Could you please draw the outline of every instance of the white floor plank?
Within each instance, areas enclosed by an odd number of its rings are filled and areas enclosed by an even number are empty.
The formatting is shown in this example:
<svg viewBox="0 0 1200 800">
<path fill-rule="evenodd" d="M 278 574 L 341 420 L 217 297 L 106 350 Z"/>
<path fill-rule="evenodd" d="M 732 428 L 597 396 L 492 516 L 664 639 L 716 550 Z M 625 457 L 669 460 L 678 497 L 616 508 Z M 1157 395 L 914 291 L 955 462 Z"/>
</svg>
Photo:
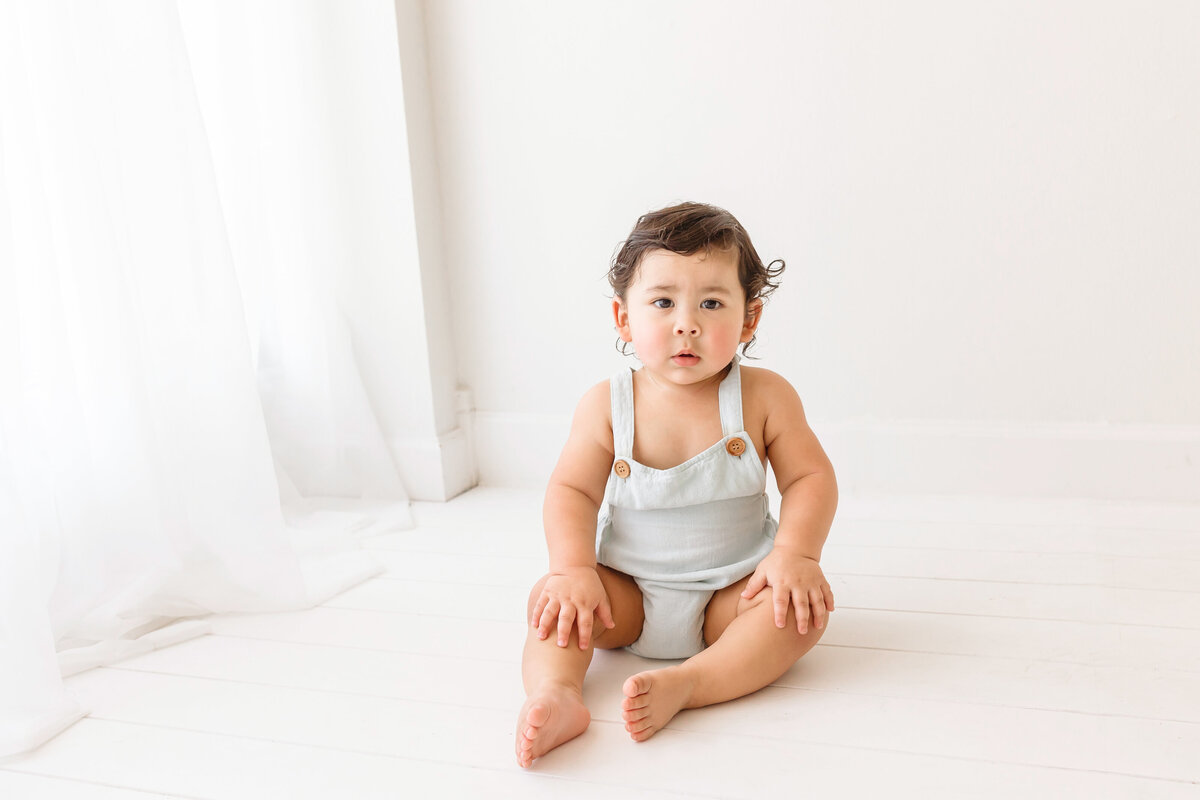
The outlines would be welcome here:
<svg viewBox="0 0 1200 800">
<path fill-rule="evenodd" d="M 545 567 L 539 492 L 481 489 L 444 504 L 414 503 L 416 529 L 365 539 L 388 572 L 316 609 L 277 615 L 233 615 L 211 619 L 215 634 L 69 679 L 93 714 L 35 753 L 0 764 L 0 798 L 274 797 L 765 797 L 796 793 L 845 797 L 1038 797 L 1173 798 L 1200 796 L 1200 792 L 1200 507 L 969 498 L 845 498 L 824 561 L 839 603 L 823 642 L 772 686 L 743 700 L 683 713 L 645 745 L 631 744 L 619 721 L 620 685 L 631 672 L 660 665 L 623 652 L 597 654 L 584 692 L 595 719 L 589 732 L 521 772 L 511 760 L 527 591 Z"/>
<path fill-rule="evenodd" d="M 524 618 L 530 587 L 524 586 L 486 586 L 469 583 L 444 583 L 390 579 L 386 580 L 375 579 L 362 584 L 325 603 L 330 608 L 372 610 L 503 621 Z"/>
<path fill-rule="evenodd" d="M 478 659 L 437 656 L 209 636 L 128 661 L 113 669 L 184 675 L 284 687 L 300 688 L 509 710 L 520 704 L 520 640 L 506 645 L 517 653 L 507 652 L 503 661 L 492 659 L 489 652 L 481 652 Z"/>
<path fill-rule="evenodd" d="M 1200 723 L 1200 674 L 1128 668 L 1108 668 L 1051 662 L 1038 662 L 970 656 L 951 656 L 851 648 L 817 648 L 777 681 L 778 685 L 823 691 L 1037 709 L 1066 711 L 1096 715 L 1116 715 Z"/>
<path fill-rule="evenodd" d="M 560 797 L 566 792 L 575 797 L 609 800 L 614 787 L 583 780 L 566 782 L 519 771 L 515 766 L 502 770 L 472 768 L 456 763 L 440 763 L 396 756 L 380 755 L 152 726 L 86 719 L 27 758 L 21 769 L 61 778 L 99 782 L 191 797 L 257 800 L 276 797 L 309 799 L 425 797 L 434 798 L 493 797 L 497 798 Z M 653 798 L 671 796 L 662 792 L 630 786 L 632 797 Z M 487 748 L 502 746 L 502 741 L 486 744 Z"/>
<path fill-rule="evenodd" d="M 21 800 L 36 798 L 40 800 L 156 800 L 184 798 L 189 796 L 174 794 L 170 795 L 133 789 L 101 785 L 93 782 L 59 778 L 7 769 L 0 767 L 0 797 Z"/>
<path fill-rule="evenodd" d="M 975 655 L 1038 661 L 1053 661 L 1105 667 L 1134 667 L 1149 669 L 1200 672 L 1200 648 L 1193 630 L 1051 620 L 1011 619 L 957 614 L 842 608 L 833 613 L 833 621 L 819 646 L 843 646 L 954 655 Z"/>
<path fill-rule="evenodd" d="M 540 530 L 514 532 L 507 530 L 503 523 L 492 519 L 481 519 L 465 523 L 463 528 L 421 528 L 370 537 L 363 540 L 363 546 L 371 551 L 390 550 L 452 554 L 498 556 L 508 556 L 532 559 L 545 558 L 545 541 Z"/>
<path fill-rule="evenodd" d="M 630 747 L 624 730 L 614 724 L 595 725 L 585 734 L 536 764 L 540 771 L 582 778 L 611 774 L 614 752 L 620 752 L 620 770 L 629 785 L 656 788 L 682 788 L 701 797 L 705 794 L 733 798 L 760 798 L 782 796 L 924 798 L 1102 797 L 1107 798 L 1194 798 L 1195 784 L 1056 768 L 1032 767 L 926 756 L 904 750 L 906 740 L 882 751 L 817 744 L 798 746 L 793 742 L 765 737 L 740 737 L 730 744 L 727 736 L 666 729 L 644 744 Z"/>
<path fill-rule="evenodd" d="M 459 554 L 378 549 L 371 554 L 388 570 L 383 577 L 401 579 L 518 587 L 527 591 L 547 570 L 546 555 L 530 556 Z"/>
<path fill-rule="evenodd" d="M 1166 769 L 1181 762 L 1176 754 L 1155 749 L 1173 733 L 1148 729 L 1153 738 L 1132 752 L 1118 753 L 1118 735 L 1062 716 L 1047 730 L 1027 712 L 1008 712 L 1016 717 L 1006 722 L 1027 733 L 994 747 L 996 717 L 974 718 L 968 708 L 888 707 L 886 703 L 862 702 L 852 709 L 814 695 L 793 709 L 774 695 L 788 690 L 776 689 L 754 695 L 739 707 L 731 704 L 683 714 L 672 733 L 690 734 L 635 746 L 614 721 L 599 719 L 579 745 L 600 737 L 625 760 L 652 749 L 656 760 L 677 763 L 681 771 L 670 784 L 659 782 L 654 788 L 703 796 L 714 782 L 723 786 L 718 796 L 753 797 L 717 771 L 697 777 L 704 765 L 690 761 L 696 738 L 762 766 L 759 745 L 791 743 L 791 751 L 820 757 L 806 768 L 809 779 L 837 787 L 839 778 L 828 762 L 844 767 L 853 750 L 866 749 L 860 756 L 873 759 L 888 751 L 908 752 L 940 774 L 933 783 L 906 769 L 913 791 L 944 786 L 948 772 L 963 781 L 964 759 L 996 777 L 999 786 L 1009 786 L 1029 771 L 1022 758 L 1045 762 L 1058 768 L 1042 777 L 1065 786 L 1118 786 L 1129 782 L 1152 795 L 1156 788 L 1171 793 L 1173 781 L 1144 781 L 1119 774 L 1121 766 L 1161 761 Z M 410 701 L 401 701 L 158 676 L 139 683 L 113 669 L 79 683 L 83 698 L 94 700 L 96 716 L 134 721 L 142 725 L 216 733 L 239 739 L 312 747 L 436 763 L 458 763 L 502 773 L 510 770 L 512 713 Z M 604 782 L 605 774 L 583 771 L 560 757 L 545 760 L 559 777 Z M 1081 772 L 1065 782 L 1056 773 L 1065 768 Z M 866 730 L 861 724 L 862 714 L 882 721 Z M 938 749 L 954 755 L 950 759 L 929 756 Z M 1191 744 L 1185 741 L 1174 747 L 1177 752 Z M 746 770 L 739 775 L 754 780 Z"/>
<path fill-rule="evenodd" d="M 336 646 L 470 658 L 486 653 L 491 658 L 520 658 L 520 645 L 525 634 L 525 624 L 520 620 L 478 620 L 386 612 L 322 607 L 305 611 L 282 614 L 235 615 L 213 619 L 213 631 L 219 635 L 274 641 Z"/>
<path fill-rule="evenodd" d="M 1026 765 L 1056 766 L 1082 770 L 1184 780 L 1200 779 L 1200 770 L 1187 766 L 1187 756 L 1200 749 L 1200 725 L 929 701 L 843 695 L 772 687 L 738 703 L 685 712 L 669 728 L 729 737 L 754 736 L 793 741 L 799 744 L 888 749 L 907 741 L 904 749 L 928 755 Z M 510 744 L 515 709 L 488 709 L 427 701 L 277 687 L 167 675 L 143 675 L 112 669 L 95 671 L 72 681 L 72 688 L 98 718 L 438 761 L 451 761 L 470 751 L 466 762 L 478 767 L 507 768 L 510 754 L 493 743 L 506 735 Z M 595 720 L 619 723 L 619 686 L 628 672 L 642 665 L 610 653 L 595 675 L 596 690 L 588 692 Z M 1023 735 L 996 741 L 996 730 L 1022 731 Z"/>
<path fill-rule="evenodd" d="M 835 604 L 861 608 L 949 613 L 1028 619 L 1042 619 L 1200 630 L 1200 594 L 1088 586 L 1053 586 L 975 581 L 970 582 L 867 576 L 844 576 L 834 573 L 829 579 L 835 594 Z"/>
<path fill-rule="evenodd" d="M 1123 557 L 1088 554 L 1041 553 L 1034 558 L 1025 553 L 934 548 L 907 548 L 896 546 L 851 545 L 834 542 L 825 547 L 821 564 L 827 571 L 837 574 L 878 576 L 1053 585 L 1084 585 L 1197 593 L 1200 589 L 1200 560 L 1173 560 L 1127 556 Z"/>
</svg>

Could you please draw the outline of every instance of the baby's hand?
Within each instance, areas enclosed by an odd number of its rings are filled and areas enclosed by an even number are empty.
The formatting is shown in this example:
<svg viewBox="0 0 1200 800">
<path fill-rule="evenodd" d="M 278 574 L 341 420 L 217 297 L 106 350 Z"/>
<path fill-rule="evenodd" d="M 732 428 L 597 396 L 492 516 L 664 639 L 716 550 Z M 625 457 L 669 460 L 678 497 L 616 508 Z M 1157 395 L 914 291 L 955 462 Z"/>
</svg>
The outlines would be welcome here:
<svg viewBox="0 0 1200 800">
<path fill-rule="evenodd" d="M 562 648 L 567 646 L 572 628 L 577 625 L 579 632 L 579 649 L 586 649 L 591 642 L 594 613 L 608 629 L 615 627 L 607 594 L 596 570 L 591 567 L 568 567 L 549 576 L 533 609 L 529 624 L 537 628 L 539 639 L 546 639 L 557 618 L 558 644 Z"/>
<path fill-rule="evenodd" d="M 807 633 L 810 615 L 817 629 L 824 628 L 828 612 L 834 611 L 834 597 L 817 560 L 799 553 L 784 546 L 776 545 L 759 564 L 742 594 L 742 598 L 751 599 L 767 586 L 772 587 L 775 624 L 779 629 L 785 626 L 789 603 L 795 607 L 798 633 L 803 634 Z"/>
</svg>

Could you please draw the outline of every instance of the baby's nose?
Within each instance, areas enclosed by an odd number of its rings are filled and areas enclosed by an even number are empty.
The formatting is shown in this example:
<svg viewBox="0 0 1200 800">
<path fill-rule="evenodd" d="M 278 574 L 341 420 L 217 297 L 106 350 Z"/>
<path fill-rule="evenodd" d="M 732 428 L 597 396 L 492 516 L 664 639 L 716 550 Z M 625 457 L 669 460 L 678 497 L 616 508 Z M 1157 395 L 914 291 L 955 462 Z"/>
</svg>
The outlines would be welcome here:
<svg viewBox="0 0 1200 800">
<path fill-rule="evenodd" d="M 699 331 L 696 321 L 690 317 L 681 317 L 676 320 L 675 333 L 678 335 L 697 335 Z"/>
</svg>

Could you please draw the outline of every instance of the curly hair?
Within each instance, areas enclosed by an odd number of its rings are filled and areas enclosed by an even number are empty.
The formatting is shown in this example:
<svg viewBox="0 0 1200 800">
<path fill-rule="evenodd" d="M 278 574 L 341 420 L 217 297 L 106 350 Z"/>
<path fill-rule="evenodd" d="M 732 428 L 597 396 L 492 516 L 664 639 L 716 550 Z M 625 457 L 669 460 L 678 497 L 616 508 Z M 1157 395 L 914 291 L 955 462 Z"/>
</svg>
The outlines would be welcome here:
<svg viewBox="0 0 1200 800">
<path fill-rule="evenodd" d="M 719 207 L 695 202 L 687 202 L 647 213 L 640 217 L 612 260 L 607 277 L 616 297 L 624 301 L 626 292 L 636 277 L 641 260 L 647 252 L 659 249 L 690 256 L 703 250 L 706 254 L 713 249 L 737 251 L 739 281 L 744 291 L 747 303 L 767 298 L 779 285 L 777 280 L 787 266 L 781 258 L 765 264 L 758 255 L 745 229 L 731 213 Z M 755 342 L 756 336 L 742 346 L 743 356 Z M 625 343 L 618 340 L 618 350 L 626 355 Z"/>
</svg>

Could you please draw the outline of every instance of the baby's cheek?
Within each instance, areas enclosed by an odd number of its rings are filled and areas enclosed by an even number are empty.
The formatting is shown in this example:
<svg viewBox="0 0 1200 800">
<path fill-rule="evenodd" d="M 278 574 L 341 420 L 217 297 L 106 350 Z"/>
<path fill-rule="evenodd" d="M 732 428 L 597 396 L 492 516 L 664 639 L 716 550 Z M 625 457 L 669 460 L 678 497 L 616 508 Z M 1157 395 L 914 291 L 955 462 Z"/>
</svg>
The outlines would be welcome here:
<svg viewBox="0 0 1200 800">
<path fill-rule="evenodd" d="M 650 351 L 656 352 L 664 350 L 670 340 L 670 336 L 659 331 L 655 331 L 642 338 L 643 349 Z"/>
</svg>

